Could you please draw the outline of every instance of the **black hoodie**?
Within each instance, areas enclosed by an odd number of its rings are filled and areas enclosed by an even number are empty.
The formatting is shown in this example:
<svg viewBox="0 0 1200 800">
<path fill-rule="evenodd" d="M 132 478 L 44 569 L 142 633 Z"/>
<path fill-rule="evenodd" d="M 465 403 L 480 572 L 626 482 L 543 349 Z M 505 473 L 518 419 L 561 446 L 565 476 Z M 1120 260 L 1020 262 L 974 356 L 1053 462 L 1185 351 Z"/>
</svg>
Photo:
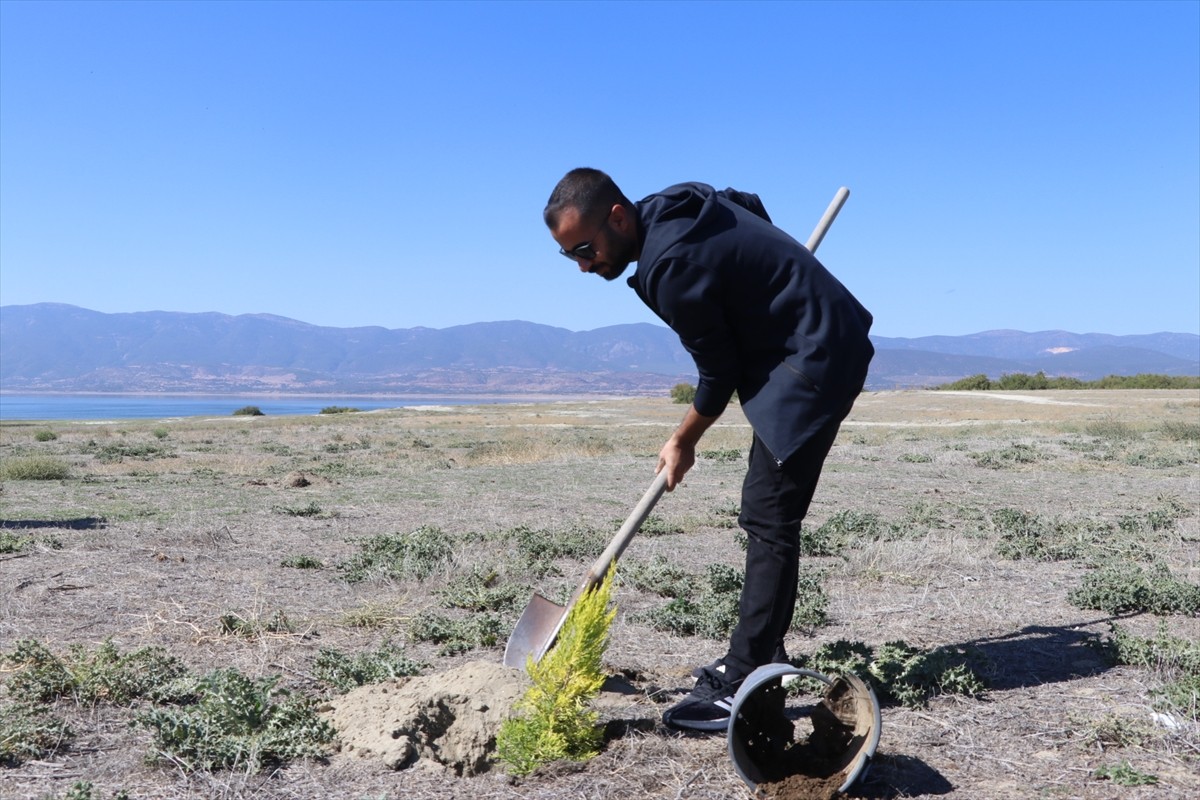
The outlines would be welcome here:
<svg viewBox="0 0 1200 800">
<path fill-rule="evenodd" d="M 694 406 L 702 416 L 719 416 L 736 388 L 744 411 L 756 433 L 778 461 L 783 462 L 828 421 L 842 418 L 862 388 L 874 350 L 867 336 L 873 317 L 805 247 L 771 223 L 758 196 L 729 189 L 719 192 L 704 183 L 674 185 L 637 203 L 641 251 L 636 272 L 628 281 L 645 303 L 680 336 L 682 344 L 693 356 L 700 376 Z"/>
</svg>

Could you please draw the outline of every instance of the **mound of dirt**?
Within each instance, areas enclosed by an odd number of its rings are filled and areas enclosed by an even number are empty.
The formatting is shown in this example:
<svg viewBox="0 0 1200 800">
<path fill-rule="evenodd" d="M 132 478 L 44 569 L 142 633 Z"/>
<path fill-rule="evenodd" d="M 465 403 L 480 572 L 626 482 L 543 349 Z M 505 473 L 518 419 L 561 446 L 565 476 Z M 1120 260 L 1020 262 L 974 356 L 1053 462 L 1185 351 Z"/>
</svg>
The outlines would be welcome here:
<svg viewBox="0 0 1200 800">
<path fill-rule="evenodd" d="M 460 776 L 472 776 L 489 770 L 496 736 L 503 721 L 512 716 L 514 706 L 530 684 L 524 672 L 493 663 L 474 661 L 435 675 L 393 680 L 359 688 L 331 702 L 323 713 L 338 732 L 343 754 L 355 758 L 380 760 L 388 767 L 399 770 L 415 766 L 440 766 Z"/>
<path fill-rule="evenodd" d="M 303 488 L 315 485 L 326 485 L 332 483 L 329 479 L 309 473 L 301 471 L 293 471 L 283 478 L 281 482 L 283 486 L 291 488 Z"/>
</svg>

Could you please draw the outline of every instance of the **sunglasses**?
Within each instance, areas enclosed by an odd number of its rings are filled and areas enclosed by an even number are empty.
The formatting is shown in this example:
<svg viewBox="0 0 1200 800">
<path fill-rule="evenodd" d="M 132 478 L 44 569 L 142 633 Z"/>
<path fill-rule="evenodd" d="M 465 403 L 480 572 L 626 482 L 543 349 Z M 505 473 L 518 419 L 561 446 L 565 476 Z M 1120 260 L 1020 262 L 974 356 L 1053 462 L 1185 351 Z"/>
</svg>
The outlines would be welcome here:
<svg viewBox="0 0 1200 800">
<path fill-rule="evenodd" d="M 579 244 L 568 250 L 560 248 L 559 253 L 575 262 L 584 261 L 594 261 L 597 257 L 597 253 L 594 246 L 594 240 L 599 236 L 600 232 L 608 227 L 608 220 L 611 213 L 611 208 L 608 215 L 607 213 L 601 223 L 600 227 L 589 241 Z"/>
</svg>

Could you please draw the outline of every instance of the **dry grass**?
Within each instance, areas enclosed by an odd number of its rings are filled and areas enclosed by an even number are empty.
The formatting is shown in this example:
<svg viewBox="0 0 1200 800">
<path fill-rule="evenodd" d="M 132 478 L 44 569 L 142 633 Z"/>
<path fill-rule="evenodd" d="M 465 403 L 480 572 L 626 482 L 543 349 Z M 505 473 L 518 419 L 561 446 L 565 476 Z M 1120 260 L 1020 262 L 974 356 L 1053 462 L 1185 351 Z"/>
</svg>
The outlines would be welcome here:
<svg viewBox="0 0 1200 800">
<path fill-rule="evenodd" d="M 512 546 L 502 536 L 522 526 L 566 539 L 582 530 L 611 535 L 650 482 L 657 450 L 684 410 L 667 400 L 630 400 L 407 409 L 314 417 L 197 419 L 110 424 L 56 423 L 0 427 L 0 459 L 48 457 L 70 464 L 70 478 L 50 481 L 5 480 L 0 494 L 0 531 L 31 538 L 29 547 L 0 556 L 0 648 L 31 636 L 58 650 L 111 638 L 123 649 L 159 644 L 197 671 L 233 666 L 251 675 L 281 674 L 292 688 L 312 692 L 311 665 L 320 647 L 358 654 L 403 637 L 419 614 L 443 610 L 437 593 L 454 573 L 476 567 L 515 570 Z M 1195 733 L 1167 731 L 1152 718 L 1153 671 L 1107 665 L 1089 645 L 1110 630 L 1106 615 L 1073 608 L 1065 598 L 1088 570 L 1080 561 L 1015 561 L 998 558 L 992 512 L 1007 507 L 1049 519 L 1109 524 L 1179 505 L 1187 511 L 1154 541 L 1157 555 L 1182 579 L 1200 582 L 1200 444 L 1190 435 L 1200 401 L 1188 390 L 1012 393 L 879 392 L 861 397 L 831 455 L 807 524 L 818 525 L 845 508 L 878 515 L 888 535 L 861 541 L 837 556 L 805 559 L 826 569 L 831 624 L 787 643 L 796 656 L 843 637 L 876 645 L 899 638 L 919 648 L 974 644 L 988 658 L 991 688 L 983 698 L 936 697 L 926 709 L 886 708 L 879 757 L 862 792 L 871 797 L 1190 797 L 1200 793 Z M 606 661 L 632 688 L 605 714 L 627 731 L 584 767 L 555 767 L 514 785 L 497 773 L 469 780 L 417 769 L 398 774 L 338 755 L 326 764 L 297 763 L 267 777 L 182 774 L 142 764 L 145 740 L 127 728 L 121 709 L 58 709 L 82 735 L 57 757 L 0 770 L 0 797 L 60 798 L 75 780 L 91 780 L 101 798 L 125 788 L 131 797 L 232 798 L 722 798 L 747 797 L 719 737 L 668 733 L 656 720 L 695 666 L 721 655 L 724 643 L 654 631 L 633 619 L 662 600 L 626 585 L 616 588 L 620 611 Z M 751 430 L 735 408 L 706 437 L 700 449 L 712 452 L 654 512 L 668 533 L 636 537 L 625 558 L 646 562 L 660 554 L 697 573 L 712 561 L 738 565 L 742 556 L 729 521 L 736 505 Z M 440 528 L 457 542 L 453 568 L 427 579 L 346 583 L 336 568 L 368 537 L 412 531 L 425 525 Z M 591 559 L 559 557 L 554 571 L 528 580 L 551 598 L 571 589 Z M 501 660 L 500 647 L 443 657 L 435 644 L 407 642 L 409 654 L 439 672 L 467 659 Z M 1120 761 L 1159 778 L 1154 786 L 1129 788 L 1092 777 L 1096 768 Z M 1172 616 L 1167 625 L 1177 636 L 1200 638 L 1200 619 Z M 1138 635 L 1153 635 L 1157 619 L 1141 614 L 1120 622 Z M 257 636 L 222 632 L 226 614 L 247 621 Z M 289 556 L 319 561 L 321 569 L 283 567 Z M 264 630 L 279 611 L 292 631 Z M 35 433 L 49 428 L 58 438 L 38 442 Z"/>
</svg>

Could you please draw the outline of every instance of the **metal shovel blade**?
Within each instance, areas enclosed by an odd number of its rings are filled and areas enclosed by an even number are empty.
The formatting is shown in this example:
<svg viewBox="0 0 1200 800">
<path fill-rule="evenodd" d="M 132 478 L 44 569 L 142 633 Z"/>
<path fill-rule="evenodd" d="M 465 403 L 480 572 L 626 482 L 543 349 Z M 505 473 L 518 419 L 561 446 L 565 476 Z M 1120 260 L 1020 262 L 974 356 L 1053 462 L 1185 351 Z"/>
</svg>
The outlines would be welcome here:
<svg viewBox="0 0 1200 800">
<path fill-rule="evenodd" d="M 567 605 L 561 606 L 535 593 L 519 619 L 507 643 L 503 663 L 511 668 L 524 668 L 528 657 L 538 662 L 552 646 L 569 612 L 581 595 L 601 582 L 610 566 L 622 553 L 665 490 L 666 476 L 665 472 L 656 476 L 650 487 L 603 553 L 596 560 Z"/>
<path fill-rule="evenodd" d="M 504 664 L 509 667 L 524 668 L 528 657 L 532 656 L 535 662 L 539 661 L 556 637 L 568 613 L 568 607 L 557 604 L 535 592 L 517 623 L 507 643 L 504 658 Z"/>
</svg>

